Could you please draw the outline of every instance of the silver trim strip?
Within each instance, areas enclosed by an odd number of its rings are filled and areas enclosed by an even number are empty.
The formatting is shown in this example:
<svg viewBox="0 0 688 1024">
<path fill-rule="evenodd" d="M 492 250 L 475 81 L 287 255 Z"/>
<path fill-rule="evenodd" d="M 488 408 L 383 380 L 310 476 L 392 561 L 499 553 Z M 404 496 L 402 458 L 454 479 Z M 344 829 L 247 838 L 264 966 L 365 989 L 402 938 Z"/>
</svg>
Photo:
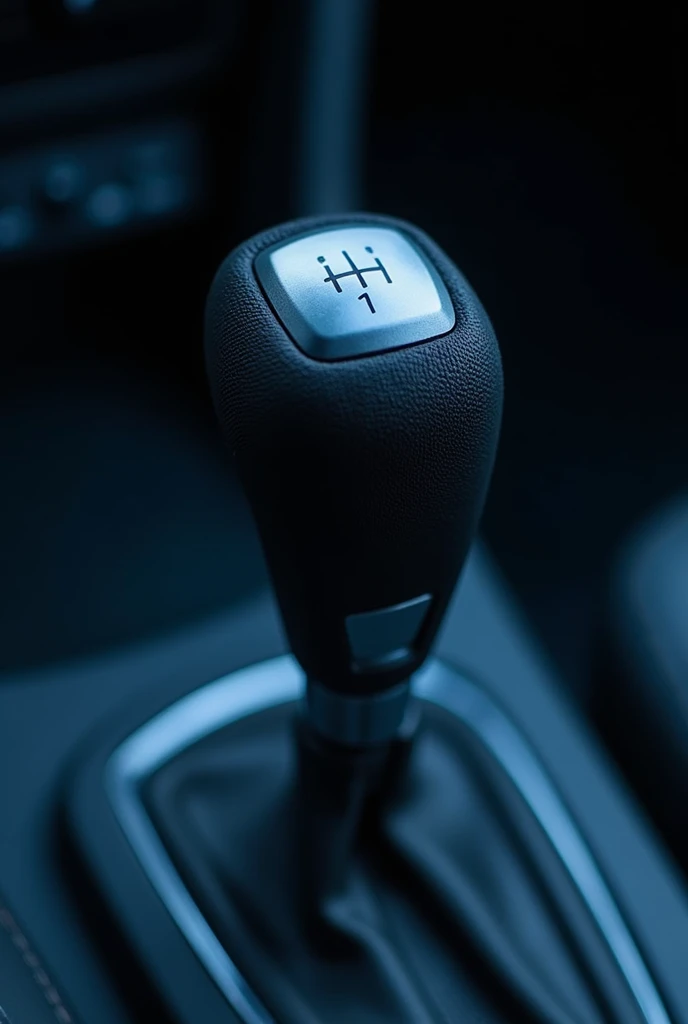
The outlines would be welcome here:
<svg viewBox="0 0 688 1024">
<path fill-rule="evenodd" d="M 341 744 L 353 746 L 374 746 L 389 742 L 397 736 L 406 711 L 411 693 L 411 684 L 407 681 L 379 693 L 362 696 L 347 696 L 321 686 L 316 682 L 309 680 L 306 689 L 306 699 L 307 717 L 311 728 L 327 739 Z"/>
<path fill-rule="evenodd" d="M 291 656 L 284 656 L 231 674 L 188 695 L 141 727 L 114 752 L 106 767 L 106 787 L 113 809 L 147 876 L 183 934 L 243 1024 L 276 1024 L 232 961 L 181 880 L 139 797 L 141 782 L 191 744 L 241 718 L 278 704 L 301 699 L 304 688 L 303 674 Z M 472 729 L 510 777 L 552 843 L 609 946 L 647 1024 L 670 1024 L 670 1019 L 644 961 L 587 845 L 531 748 L 487 693 L 444 664 L 434 659 L 414 679 L 414 693 L 453 714 Z"/>
</svg>

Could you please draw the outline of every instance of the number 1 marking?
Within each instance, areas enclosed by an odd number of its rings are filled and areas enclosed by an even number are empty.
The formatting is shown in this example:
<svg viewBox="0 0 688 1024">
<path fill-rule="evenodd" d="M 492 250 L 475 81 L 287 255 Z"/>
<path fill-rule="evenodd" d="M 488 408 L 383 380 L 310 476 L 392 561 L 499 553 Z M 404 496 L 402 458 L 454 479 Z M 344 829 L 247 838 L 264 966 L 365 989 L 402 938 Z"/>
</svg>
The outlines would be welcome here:
<svg viewBox="0 0 688 1024">
<path fill-rule="evenodd" d="M 358 296 L 358 300 L 365 300 L 367 303 L 371 313 L 375 313 L 376 311 L 370 296 L 367 292 L 365 292 Z"/>
</svg>

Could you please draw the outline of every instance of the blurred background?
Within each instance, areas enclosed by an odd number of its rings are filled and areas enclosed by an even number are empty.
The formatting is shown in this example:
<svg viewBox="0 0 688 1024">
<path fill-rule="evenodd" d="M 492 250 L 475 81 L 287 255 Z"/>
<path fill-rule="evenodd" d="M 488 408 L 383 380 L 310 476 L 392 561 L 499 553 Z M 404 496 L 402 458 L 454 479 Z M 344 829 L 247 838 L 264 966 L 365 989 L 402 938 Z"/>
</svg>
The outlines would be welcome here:
<svg viewBox="0 0 688 1024">
<path fill-rule="evenodd" d="M 505 361 L 506 403 L 501 447 L 483 533 L 577 702 L 590 703 L 611 568 L 624 538 L 651 510 L 687 488 L 686 326 L 686 19 L 684 6 L 660 0 L 650 10 L 630 5 L 472 4 L 452 8 L 427 0 L 419 11 L 391 0 L 272 0 L 0 0 L 0 669 L 10 671 L 92 655 L 190 624 L 263 587 L 266 575 L 250 518 L 215 431 L 203 373 L 202 329 L 205 295 L 218 262 L 241 238 L 274 222 L 309 213 L 367 209 L 407 216 L 433 235 L 469 277 L 494 321 Z"/>
</svg>

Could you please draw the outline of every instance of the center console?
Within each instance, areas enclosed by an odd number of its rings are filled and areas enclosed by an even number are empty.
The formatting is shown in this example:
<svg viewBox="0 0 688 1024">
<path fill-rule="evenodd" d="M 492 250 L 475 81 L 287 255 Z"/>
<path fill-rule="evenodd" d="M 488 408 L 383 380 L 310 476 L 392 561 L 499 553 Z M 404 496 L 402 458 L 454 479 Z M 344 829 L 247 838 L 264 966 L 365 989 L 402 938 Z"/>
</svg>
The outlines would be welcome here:
<svg viewBox="0 0 688 1024">
<path fill-rule="evenodd" d="M 285 646 L 271 597 L 218 625 L 223 669 L 211 671 L 215 643 L 191 636 L 188 651 L 203 653 L 199 664 L 169 646 L 170 673 L 156 694 L 150 687 L 87 743 L 72 768 L 65 807 L 69 856 L 83 864 L 107 919 L 172 1018 L 246 1022 L 348 1020 L 605 1022 L 666 1024 L 687 1019 L 688 996 L 682 963 L 688 935 L 688 904 L 675 875 L 598 749 L 542 664 L 485 554 L 476 547 L 454 592 L 481 508 L 495 450 L 501 403 L 500 359 L 488 318 L 462 276 L 428 238 L 407 224 L 367 215 L 295 222 L 256 236 L 232 253 L 219 272 L 209 298 L 206 331 L 207 363 L 216 406 L 256 518 L 292 653 Z"/>
<path fill-rule="evenodd" d="M 80 891 L 90 878 L 90 934 L 107 935 L 108 968 L 118 977 L 132 954 L 174 1018 L 195 1021 L 202 1000 L 206 1021 L 241 1020 L 225 993 L 237 991 L 237 975 L 214 940 L 211 974 L 203 952 L 207 926 L 197 936 L 198 948 L 191 945 L 176 915 L 177 905 L 163 896 L 166 877 L 177 891 L 179 871 L 157 874 L 158 864 L 136 840 L 143 815 L 144 837 L 152 832 L 146 808 L 126 802 L 137 776 L 119 771 L 154 724 L 168 722 L 167 745 L 148 746 L 148 759 L 158 750 L 160 761 L 140 760 L 137 767 L 144 775 L 203 732 L 203 703 L 208 731 L 225 726 L 229 712 L 248 712 L 258 704 L 295 699 L 302 684 L 297 666 L 284 656 L 287 649 L 273 597 L 268 595 L 164 643 L 148 646 L 113 662 L 7 684 L 0 692 L 3 725 L 2 770 L 9 771 L 21 754 L 13 740 L 12 722 L 32 720 L 31 744 L 41 751 L 30 774 L 20 774 L 13 795 L 4 799 L 5 827 L 13 837 L 2 845 L 3 873 L 22 912 L 66 983 L 73 987 L 83 1014 L 96 1008 L 92 996 L 78 988 L 79 955 L 97 966 L 96 952 L 73 907 L 60 892 L 61 881 L 48 851 L 31 854 L 31 879 L 24 863 L 31 842 L 48 828 L 48 797 L 56 792 L 55 767 L 66 770 L 71 794 L 68 812 L 69 862 Z M 477 695 L 472 714 L 485 713 L 480 731 L 503 730 L 497 742 L 550 834 L 547 840 L 565 859 L 566 869 L 618 950 L 647 1012 L 639 1020 L 687 1021 L 688 985 L 683 967 L 688 921 L 688 904 L 683 883 L 606 756 L 570 703 L 531 636 L 489 555 L 479 544 L 472 552 L 436 645 L 435 657 L 451 669 L 455 699 Z M 240 1008 L 255 993 L 240 985 Z M 175 721 L 184 720 L 171 750 Z M 122 1020 L 102 1010 L 101 1020 Z M 100 997 L 110 986 L 104 977 Z"/>
</svg>

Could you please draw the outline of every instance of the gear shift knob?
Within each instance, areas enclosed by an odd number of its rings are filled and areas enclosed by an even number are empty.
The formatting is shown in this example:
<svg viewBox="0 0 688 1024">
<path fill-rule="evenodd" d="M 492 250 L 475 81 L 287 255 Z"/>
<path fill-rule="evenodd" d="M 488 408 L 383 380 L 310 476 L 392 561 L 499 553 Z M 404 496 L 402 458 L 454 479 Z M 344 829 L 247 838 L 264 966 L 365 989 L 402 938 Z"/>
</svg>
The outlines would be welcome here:
<svg viewBox="0 0 688 1024">
<path fill-rule="evenodd" d="M 401 221 L 368 215 L 296 221 L 258 235 L 234 250 L 219 269 L 209 296 L 206 320 L 207 367 L 216 410 L 255 516 L 292 649 L 309 679 L 308 705 L 314 726 L 332 739 L 353 744 L 391 739 L 403 713 L 409 677 L 426 658 L 477 528 L 495 456 L 502 405 L 501 361 L 494 333 L 482 306 L 456 267 L 424 233 Z"/>
</svg>

